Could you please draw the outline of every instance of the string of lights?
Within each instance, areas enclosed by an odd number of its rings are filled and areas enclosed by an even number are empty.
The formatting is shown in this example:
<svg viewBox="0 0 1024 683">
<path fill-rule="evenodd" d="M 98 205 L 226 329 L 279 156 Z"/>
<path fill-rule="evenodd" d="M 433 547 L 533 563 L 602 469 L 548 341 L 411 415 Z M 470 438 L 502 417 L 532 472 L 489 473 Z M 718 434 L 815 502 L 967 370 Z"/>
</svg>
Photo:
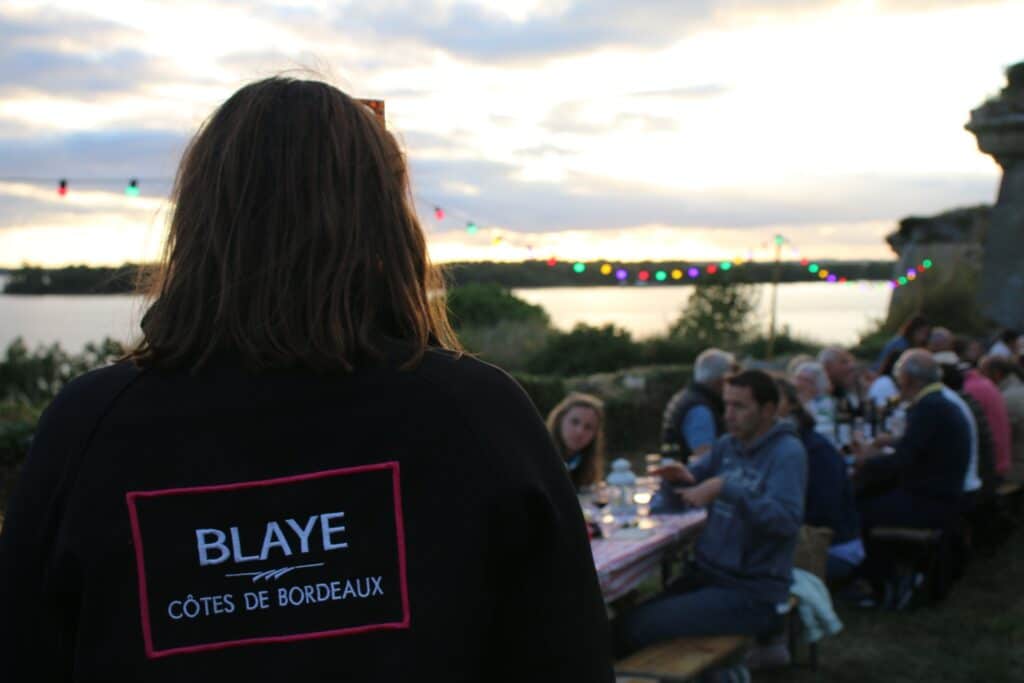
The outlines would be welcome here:
<svg viewBox="0 0 1024 683">
<path fill-rule="evenodd" d="M 686 280 L 691 281 L 727 273 L 748 263 L 756 263 L 752 248 L 746 250 L 746 258 L 736 258 L 700 264 L 682 264 L 678 267 L 654 270 L 642 269 L 632 272 L 628 266 L 604 262 L 598 268 L 602 276 L 613 277 L 616 282 L 623 284 L 631 282 L 644 284 Z M 74 178 L 62 177 L 56 180 L 56 191 L 59 197 L 67 197 L 72 183 L 92 186 L 124 182 L 123 191 L 127 197 L 139 197 L 142 182 L 158 185 L 169 183 L 172 179 L 159 177 L 147 178 L 131 177 L 127 178 L 101 177 Z M 773 246 L 780 251 L 785 246 L 789 255 L 810 273 L 825 283 L 845 285 L 854 284 L 854 280 L 805 257 L 801 257 L 800 251 L 790 239 L 780 234 L 768 242 L 761 242 L 758 246 L 762 248 Z M 425 206 L 432 207 L 434 221 L 441 223 L 457 218 L 463 222 L 466 235 L 475 236 L 481 232 L 481 224 L 469 214 L 418 195 L 413 199 Z M 905 273 L 885 282 L 883 286 L 895 289 L 911 284 L 933 268 L 935 264 L 930 258 L 925 258 Z M 587 269 L 586 262 L 575 260 L 561 260 L 552 255 L 545 261 L 548 267 L 568 266 L 577 275 L 583 275 Z M 15 183 L 48 184 L 55 182 L 52 178 L 9 176 L 0 178 L 0 182 Z M 508 242 L 503 234 L 492 229 L 491 243 L 496 246 Z M 534 250 L 533 244 L 524 244 L 531 254 Z"/>
</svg>

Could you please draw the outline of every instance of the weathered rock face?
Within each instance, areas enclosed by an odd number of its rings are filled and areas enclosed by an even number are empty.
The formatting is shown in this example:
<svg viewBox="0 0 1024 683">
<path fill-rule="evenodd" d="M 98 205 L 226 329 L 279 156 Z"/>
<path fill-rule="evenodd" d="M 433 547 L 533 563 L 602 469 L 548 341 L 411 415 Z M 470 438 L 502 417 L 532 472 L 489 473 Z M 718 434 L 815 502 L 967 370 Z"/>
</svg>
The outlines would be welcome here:
<svg viewBox="0 0 1024 683">
<path fill-rule="evenodd" d="M 900 258 L 896 275 L 901 275 L 929 258 L 935 266 L 912 285 L 894 290 L 887 318 L 888 327 L 894 328 L 914 313 L 942 307 L 950 300 L 951 291 L 963 292 L 960 298 L 973 299 L 983 257 L 983 245 L 988 231 L 992 209 L 986 205 L 952 210 L 928 217 L 909 217 L 900 221 L 899 228 L 885 239 Z"/>
<path fill-rule="evenodd" d="M 1008 84 L 999 95 L 987 101 L 972 112 L 966 128 L 976 136 L 981 151 L 992 156 L 1004 171 L 999 190 L 998 200 L 991 213 L 990 224 L 984 242 L 983 267 L 977 301 L 985 315 L 1002 326 L 1018 329 L 1024 328 L 1024 62 L 1011 66 L 1007 71 Z"/>
</svg>

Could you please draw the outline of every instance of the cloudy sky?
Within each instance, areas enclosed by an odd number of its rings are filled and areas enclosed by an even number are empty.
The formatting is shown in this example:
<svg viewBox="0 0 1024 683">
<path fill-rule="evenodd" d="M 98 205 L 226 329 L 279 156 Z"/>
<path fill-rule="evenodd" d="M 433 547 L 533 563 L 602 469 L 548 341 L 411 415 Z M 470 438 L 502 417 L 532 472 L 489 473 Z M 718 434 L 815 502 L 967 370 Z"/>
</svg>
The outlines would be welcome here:
<svg viewBox="0 0 1024 683">
<path fill-rule="evenodd" d="M 1024 2 L 951 0 L 426 0 L 408 1 L 226 0 L 39 2 L 5 0 L 0 6 L 0 265 L 122 262 L 153 258 L 163 237 L 170 180 L 188 137 L 219 103 L 248 80 L 294 69 L 312 70 L 353 95 L 386 99 L 389 128 L 400 135 L 411 161 L 414 190 L 435 260 L 546 257 L 593 259 L 764 257 L 773 234 L 782 233 L 807 257 L 890 257 L 882 238 L 902 216 L 992 201 L 1000 171 L 963 128 L 970 110 L 1004 86 L 1003 68 L 1023 58 Z M 142 196 L 128 198 L 122 191 L 129 177 L 139 177 Z M 70 181 L 67 197 L 54 191 L 61 176 Z M 468 220 L 481 227 L 475 236 L 463 230 Z M 445 208 L 445 220 L 434 218 L 434 206 Z"/>
</svg>

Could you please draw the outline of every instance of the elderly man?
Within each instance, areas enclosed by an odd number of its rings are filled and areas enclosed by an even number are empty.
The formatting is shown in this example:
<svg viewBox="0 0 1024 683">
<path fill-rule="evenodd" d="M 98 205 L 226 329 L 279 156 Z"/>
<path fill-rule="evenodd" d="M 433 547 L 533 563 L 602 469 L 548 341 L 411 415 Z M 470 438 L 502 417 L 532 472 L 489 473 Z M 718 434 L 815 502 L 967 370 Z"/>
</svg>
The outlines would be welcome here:
<svg viewBox="0 0 1024 683">
<path fill-rule="evenodd" d="M 987 356 L 981 359 L 980 366 L 981 372 L 998 386 L 1004 399 L 1011 428 L 1012 454 L 1012 461 L 1006 478 L 1019 482 L 1024 482 L 1024 381 L 1020 378 L 1021 367 L 1005 357 Z"/>
<path fill-rule="evenodd" d="M 960 408 L 944 396 L 939 367 L 929 351 L 915 348 L 904 353 L 894 370 L 902 397 L 911 402 L 904 436 L 894 444 L 895 453 L 883 455 L 880 442 L 865 446 L 855 444 L 855 459 L 862 476 L 873 479 L 882 478 L 896 482 L 895 486 L 878 496 L 860 501 L 860 514 L 865 535 L 872 526 L 884 525 L 935 528 L 942 528 L 958 513 L 972 448 L 970 428 Z"/>
<path fill-rule="evenodd" d="M 832 386 L 824 366 L 820 362 L 809 361 L 801 364 L 797 367 L 793 375 L 793 381 L 801 402 L 809 414 L 814 419 L 816 431 L 830 441 L 833 446 L 838 446 L 836 436 L 836 408 L 835 401 L 831 394 Z"/>
<path fill-rule="evenodd" d="M 832 396 L 837 406 L 844 402 L 848 411 L 855 416 L 861 414 L 861 398 L 859 394 L 856 380 L 857 372 L 856 361 L 850 352 L 840 346 L 830 346 L 822 350 L 817 357 L 818 362 L 822 365 L 832 386 Z"/>
<path fill-rule="evenodd" d="M 672 396 L 663 413 L 662 432 L 662 455 L 685 461 L 692 457 L 699 457 L 710 450 L 716 439 L 724 433 L 724 406 L 722 398 L 725 377 L 736 368 L 736 363 L 733 355 L 716 348 L 708 348 L 698 356 L 695 363 L 693 382 Z"/>
<path fill-rule="evenodd" d="M 861 476 L 869 480 L 882 479 L 890 487 L 877 495 L 857 501 L 865 538 L 870 536 L 870 530 L 877 526 L 894 526 L 928 528 L 945 528 L 959 515 L 972 447 L 970 427 L 961 409 L 944 395 L 939 368 L 930 352 L 923 349 L 912 349 L 902 354 L 894 372 L 903 398 L 911 402 L 904 436 L 894 444 L 895 452 L 887 456 L 880 450 L 881 440 L 866 446 L 854 443 L 855 461 Z M 913 598 L 914 582 L 910 576 L 896 582 L 892 582 L 893 560 L 878 547 L 869 546 L 867 559 L 861 570 L 864 577 L 870 581 L 874 595 L 867 604 L 876 604 L 885 585 L 885 599 L 901 609 Z"/>
<path fill-rule="evenodd" d="M 942 352 L 955 352 L 956 339 L 954 334 L 948 328 L 942 327 L 936 327 L 931 330 L 928 342 L 928 350 L 934 354 Z"/>
<path fill-rule="evenodd" d="M 724 391 L 725 417 L 728 434 L 719 439 L 710 452 L 690 467 L 677 463 L 659 470 L 666 481 L 689 486 L 677 494 L 690 505 L 708 507 L 708 520 L 695 548 L 693 566 L 663 594 L 625 614 L 616 626 L 618 655 L 624 654 L 660 640 L 683 636 L 737 634 L 756 635 L 771 631 L 779 625 L 777 606 L 788 599 L 795 546 L 803 517 L 807 467 L 806 454 L 792 424 L 775 420 L 779 395 L 775 382 L 763 371 L 749 370 L 727 378 Z"/>
</svg>

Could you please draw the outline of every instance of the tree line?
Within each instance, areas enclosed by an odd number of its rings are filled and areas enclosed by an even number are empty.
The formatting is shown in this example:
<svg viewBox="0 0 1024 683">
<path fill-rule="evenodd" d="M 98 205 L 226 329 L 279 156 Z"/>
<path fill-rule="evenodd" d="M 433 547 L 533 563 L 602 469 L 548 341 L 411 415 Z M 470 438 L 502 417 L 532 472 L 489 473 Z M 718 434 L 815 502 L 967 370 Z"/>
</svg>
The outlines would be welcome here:
<svg viewBox="0 0 1024 683">
<path fill-rule="evenodd" d="M 689 285 L 712 278 L 721 284 L 749 284 L 773 282 L 776 265 L 770 262 L 749 262 L 723 269 L 717 263 L 718 272 L 712 276 L 705 273 L 709 262 L 643 261 L 626 263 L 597 261 L 575 263 L 557 262 L 553 267 L 541 259 L 521 262 L 457 262 L 443 265 L 450 284 L 457 286 L 488 283 L 508 288 L 517 288 L 613 285 L 617 282 L 615 276 L 601 273 L 601 267 L 606 263 L 629 272 L 628 284 L 635 283 L 639 271 L 648 271 L 650 286 Z M 26 266 L 10 271 L 4 292 L 10 294 L 122 294 L 134 291 L 141 270 L 151 266 L 128 263 L 117 267 L 91 267 L 82 265 L 54 268 Z M 850 280 L 880 281 L 892 278 L 896 267 L 895 261 L 849 261 L 830 260 L 817 262 L 820 267 Z M 782 262 L 777 269 L 779 282 L 819 281 L 820 277 L 798 262 Z M 690 268 L 698 268 L 702 274 L 695 280 L 685 275 Z M 654 275 L 661 270 L 667 275 L 663 282 L 657 282 Z M 672 271 L 681 271 L 680 279 L 672 279 Z"/>
</svg>

